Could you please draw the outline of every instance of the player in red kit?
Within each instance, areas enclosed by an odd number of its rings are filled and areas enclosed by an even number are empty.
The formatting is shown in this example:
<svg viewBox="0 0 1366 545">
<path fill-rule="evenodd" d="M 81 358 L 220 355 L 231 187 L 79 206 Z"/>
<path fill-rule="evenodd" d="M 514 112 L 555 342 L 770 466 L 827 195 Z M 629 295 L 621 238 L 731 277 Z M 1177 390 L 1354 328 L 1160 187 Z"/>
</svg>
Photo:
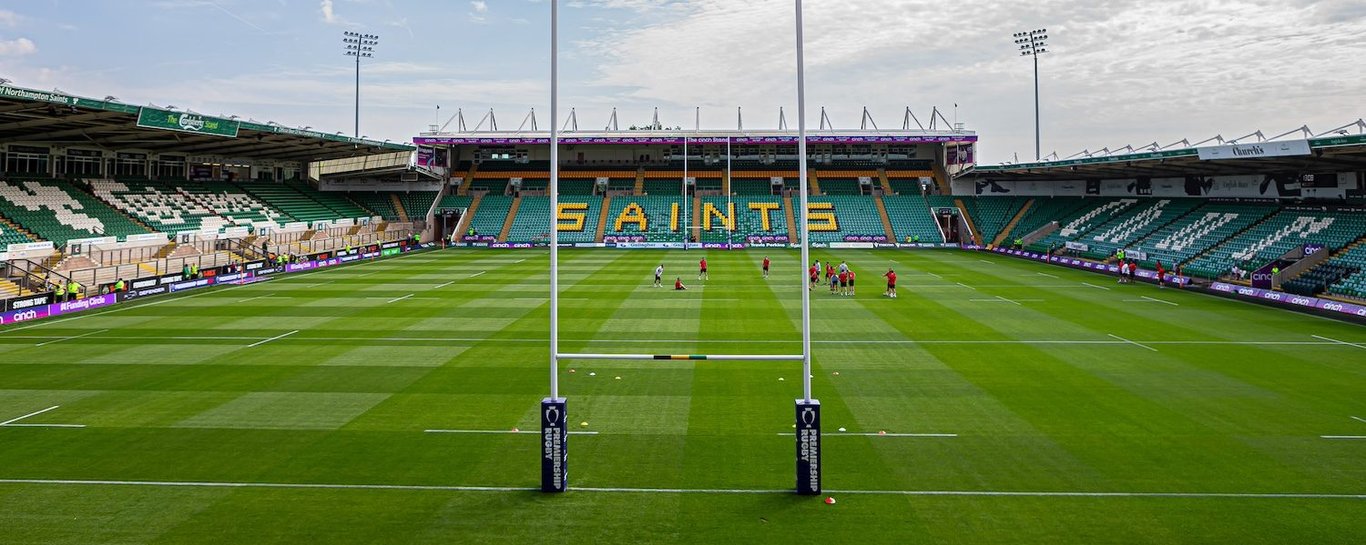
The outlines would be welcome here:
<svg viewBox="0 0 1366 545">
<path fill-rule="evenodd" d="M 769 257 L 765 256 L 762 262 L 762 277 L 766 279 L 769 275 L 770 266 L 770 262 Z"/>
<path fill-rule="evenodd" d="M 887 278 L 887 287 L 885 296 L 892 298 L 897 298 L 896 289 L 896 274 L 893 269 L 890 268 L 883 276 Z"/>
<path fill-rule="evenodd" d="M 702 258 L 699 262 L 699 270 L 698 279 L 700 280 L 709 279 L 707 263 L 706 259 Z"/>
<path fill-rule="evenodd" d="M 809 279 L 809 290 L 814 290 L 814 288 L 818 282 L 819 270 L 818 265 L 814 264 L 808 269 Z"/>
</svg>

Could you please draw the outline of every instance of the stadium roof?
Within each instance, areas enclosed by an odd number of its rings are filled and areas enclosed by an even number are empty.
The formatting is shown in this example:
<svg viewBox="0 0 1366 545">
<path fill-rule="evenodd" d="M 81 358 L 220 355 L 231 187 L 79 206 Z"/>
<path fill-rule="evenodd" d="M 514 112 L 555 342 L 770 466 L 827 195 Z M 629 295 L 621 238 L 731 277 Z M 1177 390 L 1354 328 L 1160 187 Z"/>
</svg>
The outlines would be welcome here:
<svg viewBox="0 0 1366 545">
<path fill-rule="evenodd" d="M 1366 170 L 1366 134 L 1338 134 L 1297 140 L 1270 140 L 1245 144 L 1199 147 L 1016 164 L 977 166 L 964 172 L 959 176 L 1007 180 L 1039 180 L 1232 175 L 1265 172 L 1341 172 Z M 1250 148 L 1259 148 L 1254 154 Z"/>
<path fill-rule="evenodd" d="M 272 122 L 266 124 L 241 120 L 234 116 L 224 118 L 174 110 L 170 107 L 126 105 L 113 97 L 93 99 L 0 84 L 0 141 L 82 144 L 114 149 L 143 149 L 151 151 L 306 162 L 400 151 L 414 151 L 414 147 L 406 144 L 376 141 L 283 126 Z"/>
<path fill-rule="evenodd" d="M 797 130 L 619 130 L 614 131 L 564 131 L 559 134 L 561 144 L 628 144 L 632 145 L 681 144 L 686 140 L 689 144 L 723 144 L 727 143 L 752 145 L 767 144 L 796 144 Z M 836 143 L 841 144 L 875 144 L 965 143 L 978 141 L 976 133 L 971 131 L 899 130 L 814 130 L 807 133 L 808 144 Z M 424 132 L 413 141 L 420 145 L 448 145 L 549 144 L 549 131 L 472 131 L 455 133 Z"/>
</svg>

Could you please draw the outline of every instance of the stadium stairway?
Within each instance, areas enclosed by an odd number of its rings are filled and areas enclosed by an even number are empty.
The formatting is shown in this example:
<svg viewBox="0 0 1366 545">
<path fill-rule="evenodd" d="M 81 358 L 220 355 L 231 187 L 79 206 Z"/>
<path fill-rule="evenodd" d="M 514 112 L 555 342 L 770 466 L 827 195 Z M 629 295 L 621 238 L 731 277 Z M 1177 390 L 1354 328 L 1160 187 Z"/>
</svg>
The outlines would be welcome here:
<svg viewBox="0 0 1366 545">
<path fill-rule="evenodd" d="M 967 225 L 971 232 L 975 245 L 982 245 L 982 234 L 964 202 L 961 198 L 954 198 L 954 205 L 959 211 L 961 217 L 966 221 Z"/>
<path fill-rule="evenodd" d="M 521 197 L 519 196 L 513 199 L 504 223 L 497 239 L 498 242 L 507 242 L 507 238 L 518 212 L 521 202 Z"/>
<path fill-rule="evenodd" d="M 611 208 L 611 196 L 604 196 L 602 201 L 599 220 L 594 236 L 593 241 L 597 243 L 603 242 L 606 228 Z"/>
<path fill-rule="evenodd" d="M 32 242 L 39 239 L 33 233 L 25 229 L 7 218 L 0 216 L 0 249 L 9 244 Z"/>
<path fill-rule="evenodd" d="M 5 299 L 27 295 L 30 293 L 18 285 L 7 279 L 0 278 L 0 299 Z"/>
<path fill-rule="evenodd" d="M 1009 222 L 1000 232 L 991 243 L 992 246 L 998 247 L 1004 242 L 1009 239 L 1010 235 L 1021 220 L 1031 208 L 1035 202 L 1032 197 L 1024 203 L 1016 214 L 1012 218 Z"/>
<path fill-rule="evenodd" d="M 478 163 L 472 163 L 470 169 L 466 174 L 461 184 L 458 189 L 458 194 L 462 196 L 469 195 L 470 189 L 478 169 Z"/>
<path fill-rule="evenodd" d="M 467 233 L 470 225 L 477 211 L 483 195 L 476 195 L 471 200 L 465 212 L 456 228 L 455 232 L 462 236 Z"/>
<path fill-rule="evenodd" d="M 645 179 L 643 166 L 636 171 L 635 184 L 633 194 L 639 196 L 644 194 L 644 187 Z"/>
<path fill-rule="evenodd" d="M 399 220 L 403 222 L 407 222 L 411 221 L 407 212 L 401 200 L 396 193 L 391 193 L 388 195 L 391 203 L 397 213 Z"/>
<path fill-rule="evenodd" d="M 810 169 L 808 172 L 808 178 L 810 195 L 821 195 L 823 194 L 820 188 L 817 174 L 815 169 Z"/>
<path fill-rule="evenodd" d="M 790 235 L 790 240 L 795 242 L 800 240 L 801 233 L 798 233 L 793 203 L 791 196 L 784 196 L 783 198 L 786 218 Z"/>
<path fill-rule="evenodd" d="M 895 242 L 897 239 L 888 214 L 885 202 L 882 195 L 874 196 L 875 206 L 878 211 L 885 233 L 887 240 Z"/>
<path fill-rule="evenodd" d="M 884 195 L 891 195 L 895 194 L 885 168 L 879 168 L 877 171 L 880 185 Z M 891 234 L 889 231 L 889 237 Z"/>
</svg>

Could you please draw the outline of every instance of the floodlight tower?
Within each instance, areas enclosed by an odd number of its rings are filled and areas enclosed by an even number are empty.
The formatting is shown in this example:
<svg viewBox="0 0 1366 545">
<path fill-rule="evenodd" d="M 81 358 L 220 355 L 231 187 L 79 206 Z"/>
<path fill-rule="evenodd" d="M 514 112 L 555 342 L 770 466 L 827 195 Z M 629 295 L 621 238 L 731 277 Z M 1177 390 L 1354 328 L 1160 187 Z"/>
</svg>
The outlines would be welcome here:
<svg viewBox="0 0 1366 545">
<path fill-rule="evenodd" d="M 1046 45 L 1047 33 L 1046 29 L 1039 29 L 1026 32 L 1020 32 L 1013 35 L 1018 46 L 1021 56 L 1033 56 L 1034 72 L 1034 82 L 1036 145 L 1036 161 L 1041 158 L 1040 142 L 1039 103 L 1038 62 L 1038 56 L 1047 52 Z"/>
<path fill-rule="evenodd" d="M 354 136 L 359 137 L 359 96 L 360 62 L 361 58 L 372 58 L 379 40 L 379 36 L 371 34 L 360 33 L 349 31 L 344 31 L 344 55 L 355 57 L 355 123 Z"/>
</svg>

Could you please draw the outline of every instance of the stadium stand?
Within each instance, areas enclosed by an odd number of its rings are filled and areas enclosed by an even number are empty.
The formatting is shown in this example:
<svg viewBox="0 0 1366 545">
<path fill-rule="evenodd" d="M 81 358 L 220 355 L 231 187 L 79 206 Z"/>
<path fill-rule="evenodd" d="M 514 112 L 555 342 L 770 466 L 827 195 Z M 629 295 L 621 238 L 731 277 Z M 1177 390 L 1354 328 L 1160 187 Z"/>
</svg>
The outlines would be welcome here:
<svg viewBox="0 0 1366 545">
<path fill-rule="evenodd" d="M 811 241 L 816 242 L 844 241 L 849 236 L 887 236 L 873 197 L 850 195 L 827 195 L 808 197 L 811 232 Z M 835 225 L 826 227 L 827 223 L 820 220 L 818 215 L 824 213 L 834 213 Z"/>
<path fill-rule="evenodd" d="M 250 224 L 255 225 L 280 225 L 288 220 L 283 214 L 230 184 L 178 181 L 173 188 L 192 200 L 203 204 L 211 211 L 227 219 L 236 225 Z"/>
<path fill-rule="evenodd" d="M 1148 259 L 1140 261 L 1141 265 L 1151 267 L 1159 260 L 1166 266 L 1183 263 L 1200 252 L 1243 230 L 1274 212 L 1275 206 L 1223 203 L 1206 203 L 1198 209 L 1159 228 L 1141 240 L 1132 245 L 1146 251 Z"/>
<path fill-rule="evenodd" d="M 440 201 L 437 206 L 438 209 L 464 209 L 472 205 L 473 198 L 469 196 L 463 196 L 451 194 L 446 194 Z"/>
<path fill-rule="evenodd" d="M 1093 201 L 1077 197 L 1035 197 L 1031 207 L 1007 236 L 1007 243 L 1012 242 L 1016 238 L 1022 238 L 1053 222 L 1063 218 L 1074 217 L 1083 209 L 1089 206 Z"/>
<path fill-rule="evenodd" d="M 232 221 L 216 214 L 213 210 L 171 187 L 160 182 L 149 180 L 133 180 L 119 181 L 103 179 L 88 180 L 94 195 L 127 214 L 139 219 L 159 231 L 169 233 L 207 229 L 217 229 L 232 225 Z"/>
<path fill-rule="evenodd" d="M 645 180 L 643 189 L 647 195 L 655 196 L 680 195 L 682 190 L 680 179 L 655 178 Z"/>
<path fill-rule="evenodd" d="M 741 178 L 736 177 L 731 179 L 731 192 L 740 195 L 773 195 L 773 189 L 771 179 Z"/>
<path fill-rule="evenodd" d="M 920 243 L 938 243 L 944 241 L 936 220 L 931 214 L 929 202 L 921 194 L 905 195 L 883 196 L 883 201 L 897 241 L 904 241 L 909 237 L 919 237 Z"/>
<path fill-rule="evenodd" d="M 68 183 L 51 180 L 13 180 L 0 182 L 0 214 L 44 240 L 51 241 L 60 246 L 72 239 L 106 236 L 124 237 L 133 234 L 145 234 L 149 231 L 99 200 Z M 6 228 L 5 243 L 31 242 L 21 233 L 11 233 Z"/>
<path fill-rule="evenodd" d="M 1088 245 L 1089 249 L 1082 254 L 1086 257 L 1096 259 L 1103 259 L 1111 255 L 1118 249 L 1136 246 L 1134 243 L 1168 223 L 1184 216 L 1200 204 L 1199 199 L 1148 199 L 1129 207 L 1106 222 L 1094 228 L 1084 236 L 1073 239 Z"/>
<path fill-rule="evenodd" d="M 1361 236 L 1366 230 L 1366 213 L 1357 211 L 1307 211 L 1292 209 L 1282 209 L 1268 218 L 1191 260 L 1184 268 L 1186 274 L 1208 278 L 1216 278 L 1226 273 L 1235 265 L 1244 270 L 1255 270 L 1264 264 L 1283 255 L 1293 248 L 1308 243 L 1322 244 L 1329 249 L 1341 248 Z"/>
<path fill-rule="evenodd" d="M 386 220 L 395 221 L 399 219 L 399 215 L 389 192 L 349 192 L 350 197 L 361 205 L 372 211 Z"/>
<path fill-rule="evenodd" d="M 858 178 L 828 177 L 821 177 L 819 182 L 821 190 L 824 195 L 859 195 L 863 194 Z"/>
<path fill-rule="evenodd" d="M 681 196 L 675 195 L 668 196 L 656 195 L 613 198 L 610 212 L 607 217 L 609 223 L 604 228 L 604 237 L 632 237 L 643 236 L 648 241 L 682 241 L 681 231 L 692 222 L 683 216 Z M 628 220 L 631 216 L 624 212 L 633 204 L 641 211 L 646 219 L 645 229 L 641 229 L 638 222 Z M 674 204 L 679 205 L 678 231 L 671 230 L 671 209 Z M 677 189 L 679 183 L 675 180 L 672 185 Z"/>
<path fill-rule="evenodd" d="M 777 197 L 751 196 L 734 196 L 730 200 L 734 207 L 734 233 L 729 233 L 723 219 L 715 214 L 703 214 L 700 242 L 744 242 L 749 237 L 786 237 L 789 231 L 782 199 Z M 704 209 L 709 204 L 722 214 L 728 214 L 727 197 L 703 197 Z M 763 205 L 769 203 L 767 207 L 756 210 L 751 208 L 751 204 Z M 765 212 L 768 216 L 767 230 L 764 219 Z"/>
<path fill-rule="evenodd" d="M 571 179 L 561 178 L 559 181 L 559 193 L 562 195 L 593 195 L 596 182 L 596 179 Z"/>
<path fill-rule="evenodd" d="M 521 202 L 507 237 L 507 242 L 545 242 L 549 240 L 552 217 L 548 196 L 529 196 L 521 198 Z M 560 223 L 559 241 L 568 243 L 585 242 L 593 242 L 601 213 L 602 199 L 594 197 L 573 199 L 561 199 L 559 204 L 567 217 L 583 216 L 583 223 L 577 226 L 573 220 Z"/>
<path fill-rule="evenodd" d="M 322 205 L 330 211 L 333 218 L 356 218 L 369 217 L 376 214 L 365 209 L 349 198 L 346 193 L 334 191 L 322 191 L 314 189 L 311 185 L 303 182 L 287 182 L 285 185 Z"/>
<path fill-rule="evenodd" d="M 373 214 L 348 201 L 341 195 L 324 196 L 324 192 L 316 191 L 304 184 L 286 184 L 260 182 L 256 183 L 240 183 L 237 187 L 264 203 L 278 210 L 294 221 L 308 222 L 335 219 L 339 217 L 365 217 Z M 331 207 L 316 199 L 314 196 L 330 200 L 335 205 Z"/>
<path fill-rule="evenodd" d="M 993 241 L 1029 199 L 1018 197 L 961 197 L 963 202 L 979 231 L 983 244 L 988 244 Z"/>
<path fill-rule="evenodd" d="M 470 181 L 470 191 L 484 191 L 491 195 L 506 195 L 509 183 L 509 178 L 476 178 Z"/>
<path fill-rule="evenodd" d="M 439 192 L 435 191 L 412 191 L 401 193 L 395 193 L 402 205 L 410 220 L 424 220 L 434 203 Z"/>
<path fill-rule="evenodd" d="M 1060 228 L 1043 238 L 1028 245 L 1029 249 L 1042 252 L 1061 247 L 1067 242 L 1085 235 L 1097 227 L 1106 223 L 1137 203 L 1138 199 L 1128 198 L 1119 199 L 1093 199 L 1088 201 L 1084 207 L 1065 217 L 1057 218 Z"/>
<path fill-rule="evenodd" d="M 513 198 L 502 195 L 487 195 L 482 198 L 474 216 L 471 220 L 470 227 L 476 230 L 481 235 L 498 235 L 501 231 L 507 216 L 512 206 Z"/>
<path fill-rule="evenodd" d="M 1359 242 L 1328 260 L 1326 264 L 1343 273 L 1336 282 L 1327 281 L 1326 291 L 1331 294 L 1362 299 L 1366 299 L 1366 242 Z"/>
</svg>

